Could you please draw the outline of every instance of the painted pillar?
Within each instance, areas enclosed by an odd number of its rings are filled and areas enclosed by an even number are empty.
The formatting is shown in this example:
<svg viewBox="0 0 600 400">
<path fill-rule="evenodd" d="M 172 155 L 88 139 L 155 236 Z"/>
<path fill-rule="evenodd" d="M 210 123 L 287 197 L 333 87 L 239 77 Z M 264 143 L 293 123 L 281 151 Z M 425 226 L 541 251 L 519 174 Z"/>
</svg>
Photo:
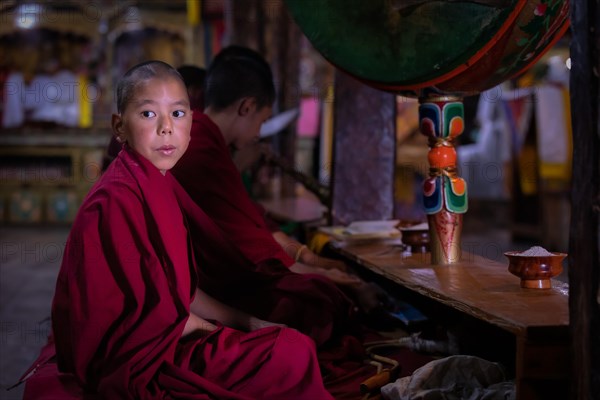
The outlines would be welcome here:
<svg viewBox="0 0 600 400">
<path fill-rule="evenodd" d="M 459 262 L 461 257 L 461 247 L 460 238 L 462 227 L 462 217 L 468 207 L 466 182 L 457 174 L 457 156 L 453 140 L 464 131 L 464 109 L 461 97 L 447 96 L 429 96 L 420 98 L 419 117 L 421 133 L 429 137 L 429 148 L 428 159 L 430 167 L 429 177 L 423 182 L 423 198 L 425 211 L 428 216 L 432 264 L 449 264 Z"/>
</svg>

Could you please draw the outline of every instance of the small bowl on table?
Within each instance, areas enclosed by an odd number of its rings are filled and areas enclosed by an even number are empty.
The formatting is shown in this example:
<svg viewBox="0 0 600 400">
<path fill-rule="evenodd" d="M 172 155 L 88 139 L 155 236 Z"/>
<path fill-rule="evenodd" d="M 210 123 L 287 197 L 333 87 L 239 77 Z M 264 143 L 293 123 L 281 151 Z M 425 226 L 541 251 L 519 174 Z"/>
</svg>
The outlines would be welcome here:
<svg viewBox="0 0 600 400">
<path fill-rule="evenodd" d="M 520 285 L 522 288 L 541 289 L 549 289 L 552 287 L 551 278 L 559 275 L 563 271 L 562 262 L 567 255 L 564 253 L 552 252 L 551 255 L 542 255 L 538 256 L 524 255 L 520 252 L 512 251 L 503 253 L 509 259 L 509 264 L 508 268 L 509 272 L 521 279 Z"/>
<path fill-rule="evenodd" d="M 406 223 L 404 224 L 399 224 L 398 227 L 402 235 L 402 243 L 408 247 L 412 253 L 424 253 L 429 251 L 430 238 L 429 235 L 429 229 L 426 223 Z"/>
</svg>

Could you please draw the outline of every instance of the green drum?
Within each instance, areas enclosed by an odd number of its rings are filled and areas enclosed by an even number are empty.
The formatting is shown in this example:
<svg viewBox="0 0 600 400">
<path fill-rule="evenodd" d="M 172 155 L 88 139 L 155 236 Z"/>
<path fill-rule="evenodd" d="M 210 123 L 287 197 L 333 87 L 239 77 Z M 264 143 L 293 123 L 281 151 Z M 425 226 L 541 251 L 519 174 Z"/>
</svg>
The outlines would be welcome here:
<svg viewBox="0 0 600 400">
<path fill-rule="evenodd" d="M 407 95 L 420 96 L 424 90 L 447 94 L 464 95 L 476 93 L 495 86 L 529 68 L 568 28 L 568 0 L 474 0 L 470 1 L 390 0 L 286 0 L 287 6 L 294 18 L 313 45 L 334 65 L 374 87 Z"/>
</svg>

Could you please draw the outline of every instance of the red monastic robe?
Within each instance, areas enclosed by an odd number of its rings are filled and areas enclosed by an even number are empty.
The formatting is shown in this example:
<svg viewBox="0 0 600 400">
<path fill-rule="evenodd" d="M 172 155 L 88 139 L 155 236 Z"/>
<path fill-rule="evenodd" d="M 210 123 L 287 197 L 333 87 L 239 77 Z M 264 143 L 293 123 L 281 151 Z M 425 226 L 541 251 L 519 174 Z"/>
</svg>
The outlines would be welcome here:
<svg viewBox="0 0 600 400">
<path fill-rule="evenodd" d="M 195 202 L 216 224 L 224 235 L 224 241 L 236 245 L 227 255 L 243 254 L 243 258 L 225 262 L 223 254 L 205 255 L 213 249 L 203 245 L 195 252 L 208 258 L 201 263 L 199 286 L 219 300 L 270 321 L 282 323 L 297 329 L 313 338 L 319 346 L 346 329 L 353 307 L 346 295 L 330 280 L 317 275 L 301 275 L 284 268 L 294 263 L 274 239 L 258 209 L 248 196 L 219 128 L 205 114 L 195 113 L 191 133 L 191 140 L 187 151 L 171 172 Z M 192 230 L 199 224 L 189 223 Z"/>
<path fill-rule="evenodd" d="M 249 260 L 256 264 L 271 259 L 279 260 L 288 267 L 295 263 L 274 239 L 258 209 L 248 195 L 242 181 L 241 176 L 235 165 L 220 129 L 206 114 L 194 112 L 190 144 L 187 151 L 171 172 L 197 203 L 236 245 Z"/>
<path fill-rule="evenodd" d="M 214 238 L 194 237 L 200 247 L 204 238 L 211 247 L 219 243 L 218 230 L 192 201 L 168 172 L 165 177 L 148 161 L 128 149 L 122 151 L 84 201 L 70 233 L 57 283 L 52 309 L 53 337 L 34 366 L 26 385 L 25 398 L 62 398 L 150 399 L 165 398 L 212 399 L 332 399 L 323 387 L 312 341 L 297 331 L 287 328 L 271 327 L 245 333 L 221 326 L 203 338 L 192 335 L 181 338 L 197 282 L 186 222 L 195 226 L 198 234 L 216 233 Z M 205 231 L 198 226 L 206 222 Z M 52 359 L 56 351 L 56 364 Z"/>
</svg>

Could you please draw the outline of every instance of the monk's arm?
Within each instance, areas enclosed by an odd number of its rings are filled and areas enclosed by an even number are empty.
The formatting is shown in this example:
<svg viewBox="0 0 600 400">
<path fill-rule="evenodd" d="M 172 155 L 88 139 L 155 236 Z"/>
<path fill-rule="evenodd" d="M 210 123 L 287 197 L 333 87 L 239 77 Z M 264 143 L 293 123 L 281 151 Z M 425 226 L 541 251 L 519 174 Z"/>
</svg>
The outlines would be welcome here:
<svg viewBox="0 0 600 400">
<path fill-rule="evenodd" d="M 337 269 L 341 271 L 346 271 L 347 267 L 342 261 L 321 257 L 312 251 L 306 246 L 297 241 L 281 231 L 272 232 L 272 235 L 275 240 L 285 251 L 290 257 L 301 263 L 309 266 L 313 266 L 324 269 Z"/>
<path fill-rule="evenodd" d="M 283 326 L 283 325 L 265 321 L 224 304 L 198 289 L 196 289 L 196 293 L 193 301 L 190 306 L 190 314 L 204 322 L 210 324 L 207 320 L 216 320 L 220 322 L 224 325 L 232 328 L 246 331 L 250 331 L 269 326 Z"/>
<path fill-rule="evenodd" d="M 289 269 L 294 272 L 301 274 L 315 274 L 324 276 L 328 278 L 333 282 L 339 285 L 346 286 L 352 288 L 357 288 L 364 282 L 359 277 L 337 269 L 325 269 L 317 266 L 305 264 L 300 262 L 295 262 Z"/>
<path fill-rule="evenodd" d="M 367 313 L 378 308 L 384 304 L 391 304 L 391 300 L 387 294 L 375 284 L 366 282 L 358 277 L 347 272 L 346 265 L 340 261 L 320 257 L 298 242 L 288 236 L 282 232 L 274 232 L 273 236 L 278 243 L 284 248 L 290 257 L 294 258 L 297 262 L 290 267 L 291 271 L 302 274 L 316 274 L 325 276 L 338 285 L 346 288 L 355 294 L 358 305 Z"/>
<path fill-rule="evenodd" d="M 320 257 L 310 250 L 307 246 L 303 245 L 283 232 L 279 231 L 271 233 L 274 238 L 282 247 L 290 257 L 297 261 L 290 268 L 291 271 L 302 274 L 316 274 L 325 276 L 335 283 L 341 285 L 356 288 L 360 287 L 363 282 L 360 278 L 347 272 L 346 265 L 340 261 Z"/>
<path fill-rule="evenodd" d="M 281 245 L 288 255 L 296 261 L 289 269 L 294 272 L 302 274 L 318 274 L 326 277 L 338 285 L 347 289 L 355 295 L 358 304 L 362 310 L 368 313 L 379 308 L 385 304 L 391 304 L 391 300 L 387 294 L 381 288 L 374 284 L 366 282 L 355 275 L 348 273 L 346 265 L 341 261 L 320 257 L 302 244 L 280 231 L 272 232 L 272 234 L 275 240 Z"/>
</svg>

